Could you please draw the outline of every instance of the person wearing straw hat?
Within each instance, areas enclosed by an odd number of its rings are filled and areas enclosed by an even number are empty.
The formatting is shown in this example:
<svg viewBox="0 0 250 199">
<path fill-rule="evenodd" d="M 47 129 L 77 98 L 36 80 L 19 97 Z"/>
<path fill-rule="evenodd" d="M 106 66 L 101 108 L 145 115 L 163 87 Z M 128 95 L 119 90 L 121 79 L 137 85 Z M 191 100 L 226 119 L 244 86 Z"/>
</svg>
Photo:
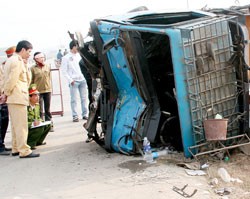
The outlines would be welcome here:
<svg viewBox="0 0 250 199">
<path fill-rule="evenodd" d="M 27 144 L 32 148 L 30 149 L 35 149 L 35 147 L 41 145 L 45 145 L 44 139 L 45 139 L 47 135 L 50 130 L 51 126 L 50 122 L 44 123 L 40 116 L 39 94 L 39 93 L 37 89 L 36 84 L 31 84 L 29 88 L 29 105 L 27 109 L 28 115 L 28 125 L 29 129 L 28 136 Z"/>
</svg>

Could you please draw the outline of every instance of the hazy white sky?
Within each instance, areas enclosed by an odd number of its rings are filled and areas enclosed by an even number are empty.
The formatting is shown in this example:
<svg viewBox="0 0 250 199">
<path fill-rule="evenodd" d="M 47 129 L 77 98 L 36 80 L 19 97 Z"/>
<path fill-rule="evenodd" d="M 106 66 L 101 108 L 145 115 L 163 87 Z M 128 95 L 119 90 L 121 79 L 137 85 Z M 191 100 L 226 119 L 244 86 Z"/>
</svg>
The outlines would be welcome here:
<svg viewBox="0 0 250 199">
<path fill-rule="evenodd" d="M 249 4 L 249 0 L 174 0 L 169 3 L 171 1 L 153 0 L 71 0 L 43 0 L 39 1 L 35 0 L 6 0 L 1 1 L 0 22 L 1 27 L 0 36 L 0 48 L 15 45 L 21 40 L 25 39 L 30 41 L 33 44 L 34 48 L 40 50 L 48 47 L 63 48 L 67 48 L 70 39 L 67 33 L 68 29 L 73 32 L 80 31 L 86 36 L 90 21 L 96 18 L 110 15 L 124 13 L 139 6 L 145 6 L 152 10 L 173 9 L 198 9 L 203 7 L 206 5 L 210 8 L 215 8 L 220 7 L 227 8 L 234 5 L 245 5 Z"/>
</svg>

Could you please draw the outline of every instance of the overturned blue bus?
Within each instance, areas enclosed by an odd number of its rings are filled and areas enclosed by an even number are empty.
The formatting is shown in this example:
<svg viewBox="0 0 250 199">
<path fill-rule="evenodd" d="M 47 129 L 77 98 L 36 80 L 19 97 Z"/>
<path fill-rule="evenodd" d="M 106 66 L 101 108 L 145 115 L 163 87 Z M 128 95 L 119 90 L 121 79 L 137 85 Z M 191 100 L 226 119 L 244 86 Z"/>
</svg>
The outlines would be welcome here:
<svg viewBox="0 0 250 199">
<path fill-rule="evenodd" d="M 108 150 L 128 154 L 135 154 L 140 152 L 143 138 L 147 137 L 154 147 L 168 146 L 178 151 L 183 151 L 186 158 L 191 156 L 189 148 L 206 141 L 204 130 L 203 121 L 208 118 L 214 118 L 217 113 L 228 119 L 227 137 L 248 133 L 249 126 L 248 89 L 248 61 L 247 53 L 249 37 L 244 22 L 239 22 L 238 17 L 232 15 L 216 14 L 209 12 L 196 11 L 166 12 L 139 11 L 127 13 L 123 15 L 100 18 L 90 22 L 91 35 L 94 40 L 80 46 L 80 54 L 91 75 L 93 82 L 93 100 L 90 106 L 90 115 L 85 127 L 90 135 L 92 135 L 96 142 Z M 98 129 L 98 122 L 101 127 L 101 133 Z"/>
</svg>

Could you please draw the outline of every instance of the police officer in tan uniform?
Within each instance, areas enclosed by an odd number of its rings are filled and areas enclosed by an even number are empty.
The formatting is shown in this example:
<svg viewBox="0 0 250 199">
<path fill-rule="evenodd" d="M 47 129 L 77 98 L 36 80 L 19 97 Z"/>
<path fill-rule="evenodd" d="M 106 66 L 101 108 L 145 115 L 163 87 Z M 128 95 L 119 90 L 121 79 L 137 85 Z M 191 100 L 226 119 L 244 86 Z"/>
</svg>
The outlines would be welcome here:
<svg viewBox="0 0 250 199">
<path fill-rule="evenodd" d="M 4 76 L 3 74 L 4 72 L 4 66 L 6 61 L 4 61 L 0 66 L 0 155 L 10 155 L 11 148 L 7 148 L 4 143 L 5 137 L 8 127 L 9 121 L 9 117 L 8 108 L 6 102 L 7 99 L 5 95 L 1 95 L 3 94 Z M 17 47 L 14 46 L 10 47 L 5 51 L 8 58 L 12 56 L 16 49 L 16 48 Z"/>
<path fill-rule="evenodd" d="M 31 43 L 25 40 L 18 42 L 16 49 L 16 53 L 6 61 L 4 72 L 4 93 L 7 97 L 7 101 L 11 123 L 12 139 L 12 156 L 17 156 L 18 154 L 20 158 L 29 158 L 38 157 L 41 155 L 33 153 L 29 146 L 27 144 L 28 130 L 27 111 L 27 107 L 29 104 L 29 96 L 28 92 L 29 84 L 31 80 L 31 75 L 29 70 L 23 60 L 27 60 L 30 56 L 33 47 Z"/>
</svg>

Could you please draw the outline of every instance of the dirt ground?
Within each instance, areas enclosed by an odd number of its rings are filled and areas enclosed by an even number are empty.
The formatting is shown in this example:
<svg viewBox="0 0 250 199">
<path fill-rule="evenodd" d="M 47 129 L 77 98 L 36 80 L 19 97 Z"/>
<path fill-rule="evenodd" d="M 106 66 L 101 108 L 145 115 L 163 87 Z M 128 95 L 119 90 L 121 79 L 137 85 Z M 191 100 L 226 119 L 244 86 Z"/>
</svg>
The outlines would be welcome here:
<svg viewBox="0 0 250 199">
<path fill-rule="evenodd" d="M 17 157 L 7 156 L 8 157 L 0 156 L 1 167 L 0 172 L 0 199 L 80 199 L 84 198 L 91 199 L 108 199 L 112 198 L 127 199 L 150 199 L 164 199 L 168 198 L 175 199 L 180 199 L 185 197 L 173 191 L 173 187 L 183 188 L 187 183 L 188 185 L 184 192 L 190 194 L 197 188 L 197 192 L 190 198 L 197 199 L 216 199 L 222 197 L 215 193 L 214 189 L 229 187 L 233 190 L 226 198 L 236 199 L 250 198 L 250 177 L 249 157 L 241 153 L 232 154 L 228 162 L 217 160 L 209 162 L 209 168 L 206 170 L 207 176 L 191 176 L 186 173 L 184 168 L 176 165 L 187 160 L 180 154 L 170 154 L 158 159 L 155 164 L 149 164 L 143 161 L 141 156 L 127 156 L 116 153 L 108 153 L 93 142 L 88 144 L 84 142 L 86 138 L 86 132 L 82 129 L 83 119 L 78 123 L 73 123 L 70 112 L 68 88 L 62 78 L 63 108 L 64 112 L 63 117 L 59 115 L 54 115 L 55 131 L 48 134 L 46 141 L 47 145 L 38 147 L 35 152 L 40 153 L 42 157 L 31 159 L 21 159 Z M 234 182 L 225 183 L 218 176 L 217 171 L 221 167 L 225 168 L 233 178 L 239 178 L 244 183 Z M 58 107 L 60 99 L 54 99 L 59 96 L 54 96 L 53 111 Z M 209 184 L 213 178 L 218 178 L 218 184 L 213 187 Z M 10 146 L 11 137 L 8 131 L 5 145 Z M 55 78 L 53 83 L 56 84 Z"/>
<path fill-rule="evenodd" d="M 233 151 L 228 162 L 216 160 L 217 161 L 213 162 L 208 170 L 207 175 L 208 173 L 207 178 L 208 182 L 211 182 L 213 178 L 218 178 L 219 182 L 218 184 L 213 187 L 211 187 L 212 189 L 225 188 L 229 188 L 233 191 L 228 195 L 228 198 L 236 199 L 249 199 L 250 197 L 250 180 L 249 176 L 250 172 L 250 160 L 249 156 L 248 156 L 236 149 L 234 153 Z M 225 168 L 229 174 L 231 178 L 238 179 L 243 182 L 236 182 L 238 181 L 226 183 L 218 176 L 218 169 L 220 168 Z"/>
</svg>

